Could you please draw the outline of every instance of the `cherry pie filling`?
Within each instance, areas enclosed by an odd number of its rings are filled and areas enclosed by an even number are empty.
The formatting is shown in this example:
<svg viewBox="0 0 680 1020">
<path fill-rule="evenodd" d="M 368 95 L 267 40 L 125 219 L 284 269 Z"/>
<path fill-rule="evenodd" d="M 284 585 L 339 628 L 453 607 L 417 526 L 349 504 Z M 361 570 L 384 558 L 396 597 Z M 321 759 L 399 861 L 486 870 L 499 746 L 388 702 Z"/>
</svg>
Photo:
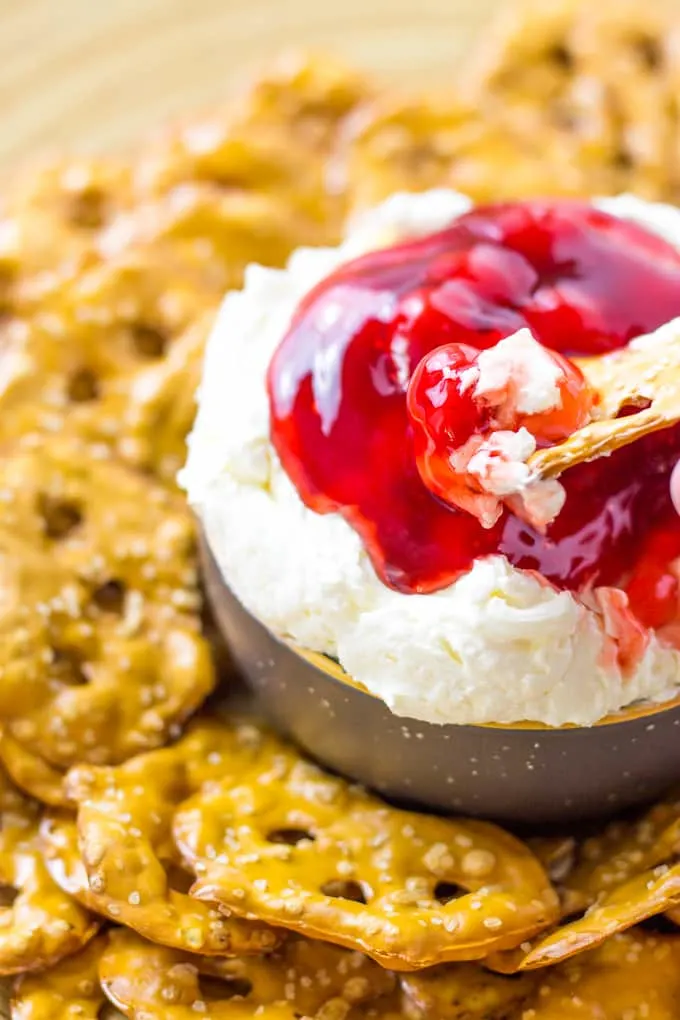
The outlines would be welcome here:
<svg viewBox="0 0 680 1020">
<path fill-rule="evenodd" d="M 604 458 L 572 468 L 561 477 L 567 499 L 555 520 L 543 529 L 504 504 L 494 520 L 482 521 L 465 507 L 471 483 L 464 470 L 456 470 L 456 453 L 467 444 L 499 429 L 526 429 L 538 446 L 559 442 L 587 419 L 593 397 L 570 357 L 606 354 L 680 315 L 680 253 L 656 234 L 583 203 L 538 201 L 478 207 L 439 233 L 363 256 L 341 267 L 305 297 L 271 362 L 268 379 L 272 440 L 282 464 L 305 504 L 318 513 L 340 513 L 360 536 L 378 576 L 387 585 L 403 593 L 431 593 L 447 587 L 479 557 L 502 553 L 514 566 L 539 573 L 554 586 L 586 596 L 603 587 L 624 589 L 637 620 L 673 639 L 680 626 L 680 520 L 670 501 L 669 478 L 680 455 L 680 426 L 663 430 Z M 481 353 L 526 327 L 549 353 L 556 369 L 560 399 L 553 411 L 532 415 L 480 401 L 469 386 Z"/>
</svg>

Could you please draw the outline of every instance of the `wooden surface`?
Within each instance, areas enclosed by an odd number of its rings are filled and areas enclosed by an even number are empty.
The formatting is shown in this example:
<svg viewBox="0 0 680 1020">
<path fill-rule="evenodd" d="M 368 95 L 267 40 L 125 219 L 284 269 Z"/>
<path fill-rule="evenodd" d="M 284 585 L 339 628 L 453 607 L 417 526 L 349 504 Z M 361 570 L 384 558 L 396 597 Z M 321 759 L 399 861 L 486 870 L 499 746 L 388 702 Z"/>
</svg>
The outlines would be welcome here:
<svg viewBox="0 0 680 1020">
<path fill-rule="evenodd" d="M 445 80 L 458 58 L 500 0 L 0 0 L 0 157 L 5 173 L 24 157 L 69 146 L 88 149 L 120 147 L 168 117 L 222 99 L 245 69 L 286 47 L 316 48 L 337 53 L 411 88 Z"/>
</svg>

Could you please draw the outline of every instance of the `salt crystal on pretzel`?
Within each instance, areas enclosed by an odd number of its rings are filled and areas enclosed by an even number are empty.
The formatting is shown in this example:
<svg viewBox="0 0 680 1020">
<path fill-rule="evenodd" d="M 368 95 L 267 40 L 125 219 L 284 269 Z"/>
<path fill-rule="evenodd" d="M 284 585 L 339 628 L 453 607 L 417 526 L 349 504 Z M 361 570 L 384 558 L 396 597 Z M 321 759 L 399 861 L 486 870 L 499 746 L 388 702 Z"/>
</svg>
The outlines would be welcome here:
<svg viewBox="0 0 680 1020">
<path fill-rule="evenodd" d="M 23 975 L 14 981 L 11 991 L 11 1020 L 60 1020 L 69 1017 L 79 1020 L 99 1020 L 102 1016 L 101 1010 L 106 1001 L 99 978 L 99 962 L 107 942 L 106 936 L 99 936 L 91 941 L 84 949 L 37 974 Z"/>
<path fill-rule="evenodd" d="M 394 976 L 359 954 L 320 943 L 303 940 L 291 941 L 272 957 L 224 960 L 193 955 L 154 945 L 123 929 L 112 932 L 100 966 L 101 981 L 107 997 L 125 1016 L 153 1020 L 189 1020 L 197 1015 L 205 1015 L 214 1020 L 240 1020 L 260 1016 L 268 1020 L 292 1020 L 301 1016 L 323 1020 L 346 1020 L 353 1007 L 360 1009 L 389 994 L 395 986 Z"/>
<path fill-rule="evenodd" d="M 175 817 L 175 839 L 197 879 L 191 894 L 241 916 L 256 917 L 297 932 L 360 950 L 386 966 L 404 971 L 444 961 L 478 959 L 495 949 L 515 947 L 550 924 L 558 914 L 557 898 L 538 862 L 524 845 L 493 825 L 475 821 L 441 819 L 398 810 L 303 761 L 291 750 L 276 763 L 276 771 L 254 767 L 236 783 L 212 783 L 183 805 Z"/>
<path fill-rule="evenodd" d="M 172 817 L 179 804 L 203 784 L 227 776 L 232 783 L 251 760 L 270 746 L 267 738 L 252 726 L 205 720 L 195 723 L 175 746 L 135 757 L 122 766 L 105 768 L 78 766 L 67 775 L 66 791 L 77 811 L 76 820 L 56 814 L 47 818 L 42 828 L 47 864 L 54 879 L 68 893 L 93 910 L 162 944 L 209 955 L 269 952 L 280 940 L 279 935 L 265 925 L 222 916 L 213 908 L 186 895 L 192 879 L 184 871 L 172 838 Z"/>
<path fill-rule="evenodd" d="M 78 951 L 96 934 L 98 924 L 92 915 L 75 902 L 54 883 L 44 864 L 39 836 L 40 812 L 38 805 L 24 797 L 13 785 L 4 772 L 0 771 L 0 884 L 2 891 L 11 893 L 0 908 L 0 975 L 9 975 L 45 968 Z"/>
<path fill-rule="evenodd" d="M 674 319 L 652 334 L 637 338 L 621 350 L 596 358 L 573 358 L 595 393 L 592 420 L 559 444 L 539 450 L 528 459 L 531 472 L 537 478 L 553 478 L 574 465 L 609 455 L 618 449 L 659 430 L 670 427 L 680 421 L 680 319 Z"/>
</svg>

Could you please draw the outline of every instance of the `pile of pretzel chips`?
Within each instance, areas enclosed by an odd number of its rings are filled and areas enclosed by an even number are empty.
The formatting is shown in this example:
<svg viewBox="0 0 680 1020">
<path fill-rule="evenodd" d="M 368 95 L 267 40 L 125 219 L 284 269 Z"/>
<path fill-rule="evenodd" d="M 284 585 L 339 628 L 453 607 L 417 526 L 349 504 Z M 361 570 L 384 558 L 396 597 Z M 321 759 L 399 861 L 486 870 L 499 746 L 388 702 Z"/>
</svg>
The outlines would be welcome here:
<svg viewBox="0 0 680 1020">
<path fill-rule="evenodd" d="M 212 644 L 202 601 L 193 521 L 175 479 L 192 419 L 204 343 L 220 300 L 252 261 L 280 267 L 297 246 L 337 243 L 347 219 L 395 191 L 453 186 L 478 199 L 633 192 L 655 200 L 680 201 L 680 26 L 648 4 L 534 1 L 506 12 L 438 96 L 401 96 L 328 59 L 283 58 L 218 111 L 153 138 L 131 160 L 73 159 L 23 174 L 6 187 L 0 217 L 0 790 L 0 969 L 7 991 L 6 1015 L 18 1020 L 88 1020 L 116 1014 L 139 1020 L 295 1020 L 672 1020 L 680 1017 L 680 796 L 577 834 L 516 837 L 487 822 L 402 811 L 319 769 L 259 722 L 231 708 L 229 662 Z"/>
</svg>

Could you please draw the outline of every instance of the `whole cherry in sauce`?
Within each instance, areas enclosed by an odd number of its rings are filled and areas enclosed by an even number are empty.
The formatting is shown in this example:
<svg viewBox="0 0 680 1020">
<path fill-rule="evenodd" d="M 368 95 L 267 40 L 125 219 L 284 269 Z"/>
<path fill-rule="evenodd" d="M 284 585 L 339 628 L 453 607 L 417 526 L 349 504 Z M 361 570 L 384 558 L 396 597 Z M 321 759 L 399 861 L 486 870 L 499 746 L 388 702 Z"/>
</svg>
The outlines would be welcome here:
<svg viewBox="0 0 680 1020">
<path fill-rule="evenodd" d="M 468 345 L 453 343 L 437 348 L 421 360 L 411 377 L 407 391 L 407 410 L 412 428 L 414 453 L 421 478 L 429 490 L 444 503 L 474 513 L 487 528 L 502 513 L 503 502 L 487 493 L 478 472 L 473 469 L 481 451 L 485 451 L 488 475 L 494 461 L 498 466 L 494 472 L 501 482 L 507 453 L 499 442 L 494 446 L 489 437 L 506 441 L 522 429 L 534 448 L 559 442 L 589 421 L 593 398 L 582 372 L 562 354 L 542 348 L 526 331 L 514 335 L 521 347 L 509 356 L 504 351 L 502 364 L 512 372 L 500 382 L 495 371 L 489 380 L 483 375 L 482 362 L 491 356 Z M 519 356 L 539 360 L 538 368 L 543 380 L 547 380 L 549 406 L 539 410 L 523 406 L 532 381 L 521 361 L 516 363 Z M 501 341 L 495 350 L 500 353 L 507 344 Z"/>
<path fill-rule="evenodd" d="M 422 480 L 407 397 L 410 381 L 423 359 L 442 346 L 469 358 L 525 327 L 546 347 L 565 356 L 604 354 L 680 315 L 680 255 L 669 243 L 634 223 L 615 218 L 585 203 L 542 201 L 478 207 L 438 233 L 361 257 L 340 268 L 305 297 L 271 362 L 268 381 L 273 442 L 283 466 L 306 505 L 320 513 L 339 512 L 358 533 L 379 576 L 389 586 L 406 593 L 431 592 L 446 587 L 479 556 L 501 553 L 518 567 L 538 571 L 558 587 L 578 590 L 593 585 L 624 585 L 644 567 L 642 560 L 658 527 L 680 537 L 680 519 L 673 515 L 669 493 L 669 475 L 680 454 L 680 429 L 672 428 L 644 439 L 608 457 L 570 469 L 561 479 L 567 491 L 566 505 L 543 534 L 506 510 L 492 527 L 484 529 L 474 516 L 442 502 Z M 447 426 L 458 439 L 476 423 L 475 409 L 461 399 Z M 652 594 L 649 606 L 638 591 L 636 611 L 651 618 L 660 615 Z M 667 603 L 668 581 L 656 585 Z"/>
</svg>

